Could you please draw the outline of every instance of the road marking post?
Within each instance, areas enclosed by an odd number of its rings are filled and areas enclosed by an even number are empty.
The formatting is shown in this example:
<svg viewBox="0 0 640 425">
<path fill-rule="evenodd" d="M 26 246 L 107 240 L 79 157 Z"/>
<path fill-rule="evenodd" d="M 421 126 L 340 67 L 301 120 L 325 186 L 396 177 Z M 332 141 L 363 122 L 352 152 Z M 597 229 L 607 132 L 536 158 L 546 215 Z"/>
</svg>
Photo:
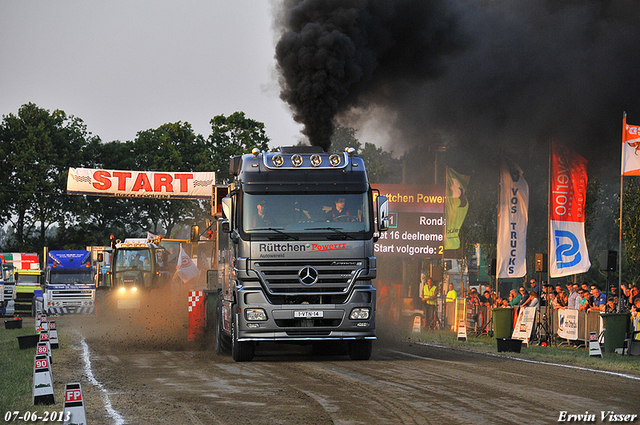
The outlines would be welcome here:
<svg viewBox="0 0 640 425">
<path fill-rule="evenodd" d="M 415 315 L 414 317 L 412 333 L 420 333 L 421 331 L 421 327 L 422 319 L 419 315 Z"/>
<path fill-rule="evenodd" d="M 59 348 L 59 344 L 57 330 L 57 326 L 55 321 L 50 321 L 48 325 L 49 333 L 49 337 L 52 349 L 56 349 Z"/>
<path fill-rule="evenodd" d="M 467 341 L 467 335 L 466 324 L 464 320 L 460 320 L 459 322 L 458 331 L 457 337 L 458 341 Z"/>
<path fill-rule="evenodd" d="M 53 364 L 51 352 L 51 349 L 49 341 L 44 341 L 46 342 L 38 342 L 36 349 L 36 355 L 46 354 L 48 357 L 50 364 Z"/>
<path fill-rule="evenodd" d="M 80 383 L 67 383 L 65 391 L 64 412 L 64 421 L 63 425 L 69 425 L 73 424 L 82 425 L 86 425 L 86 411 L 83 397 L 82 388 Z"/>
<path fill-rule="evenodd" d="M 53 389 L 53 383 L 48 355 L 45 354 L 35 355 L 34 367 L 33 390 L 33 405 L 42 404 L 47 404 L 45 405 L 55 404 L 55 395 Z"/>
<path fill-rule="evenodd" d="M 589 356 L 597 356 L 601 358 L 603 357 L 599 341 L 598 340 L 598 334 L 595 332 L 590 332 L 589 339 Z"/>
<path fill-rule="evenodd" d="M 36 331 L 41 330 L 48 330 L 48 320 L 46 315 L 42 314 L 41 313 L 39 320 L 36 320 Z"/>
</svg>

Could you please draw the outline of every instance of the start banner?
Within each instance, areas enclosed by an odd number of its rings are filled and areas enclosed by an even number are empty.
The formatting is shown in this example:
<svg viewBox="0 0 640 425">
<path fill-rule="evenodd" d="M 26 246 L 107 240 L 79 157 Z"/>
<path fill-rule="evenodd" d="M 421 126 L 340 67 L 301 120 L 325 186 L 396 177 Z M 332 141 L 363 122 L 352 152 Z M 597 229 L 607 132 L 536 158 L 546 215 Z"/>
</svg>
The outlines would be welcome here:
<svg viewBox="0 0 640 425">
<path fill-rule="evenodd" d="M 176 198 L 185 199 L 209 199 L 212 195 L 212 187 L 215 183 L 215 172 L 169 172 L 147 171 L 130 171 L 101 169 L 69 168 L 67 183 L 67 193 L 77 195 L 94 195 L 101 196 L 151 198 L 164 199 Z"/>
</svg>

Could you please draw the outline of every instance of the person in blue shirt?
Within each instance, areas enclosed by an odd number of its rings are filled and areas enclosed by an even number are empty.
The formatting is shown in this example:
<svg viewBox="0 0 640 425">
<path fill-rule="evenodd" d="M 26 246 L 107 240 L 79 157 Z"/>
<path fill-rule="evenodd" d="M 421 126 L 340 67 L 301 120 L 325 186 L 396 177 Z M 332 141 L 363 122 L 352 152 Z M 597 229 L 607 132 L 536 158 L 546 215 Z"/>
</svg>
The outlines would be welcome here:
<svg viewBox="0 0 640 425">
<path fill-rule="evenodd" d="M 597 311 L 604 312 L 606 307 L 606 295 L 600 292 L 596 285 L 592 285 L 591 288 L 592 299 L 593 305 L 588 311 Z"/>
</svg>

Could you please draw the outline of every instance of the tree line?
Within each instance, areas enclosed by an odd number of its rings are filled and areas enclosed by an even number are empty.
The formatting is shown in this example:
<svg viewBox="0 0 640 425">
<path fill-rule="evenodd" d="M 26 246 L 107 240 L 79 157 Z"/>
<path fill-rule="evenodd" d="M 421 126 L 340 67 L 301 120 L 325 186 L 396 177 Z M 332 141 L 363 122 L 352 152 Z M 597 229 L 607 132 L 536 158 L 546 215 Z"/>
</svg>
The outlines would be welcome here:
<svg viewBox="0 0 640 425">
<path fill-rule="evenodd" d="M 90 245 L 107 245 L 111 234 L 118 238 L 145 236 L 147 231 L 166 237 L 188 237 L 190 225 L 203 223 L 211 211 L 207 201 L 165 200 L 66 195 L 66 181 L 69 168 L 95 168 L 156 171 L 216 171 L 218 183 L 229 182 L 229 157 L 250 152 L 254 148 L 270 150 L 270 141 L 263 123 L 249 118 L 240 111 L 227 116 L 219 115 L 210 119 L 211 133 L 207 136 L 196 134 L 188 122 L 166 123 L 157 128 L 139 131 L 133 140 L 104 142 L 97 136 L 90 133 L 82 120 L 59 110 L 50 111 L 28 102 L 16 112 L 4 116 L 0 125 L 0 251 L 41 252 L 44 245 L 57 249 L 75 249 Z M 339 151 L 352 146 L 365 161 L 371 183 L 443 184 L 445 164 L 472 176 L 468 191 L 469 211 L 461 232 L 464 248 L 462 255 L 467 260 L 478 242 L 489 259 L 495 258 L 498 176 L 477 165 L 472 158 L 462 158 L 437 137 L 419 146 L 410 146 L 402 155 L 359 141 L 353 128 L 337 127 L 332 139 L 331 151 Z M 605 279 L 598 269 L 598 255 L 602 250 L 617 249 L 617 224 L 619 198 L 614 187 L 590 176 L 587 200 L 586 232 L 593 265 L 588 278 L 597 281 Z M 626 280 L 633 281 L 640 271 L 640 210 L 637 206 L 640 192 L 634 178 L 627 178 L 625 193 L 625 220 L 623 224 L 625 247 L 624 263 Z M 547 209 L 530 207 L 528 253 L 546 252 L 546 231 Z M 527 175 L 532 199 L 546 200 L 545 163 Z"/>
<path fill-rule="evenodd" d="M 206 137 L 195 133 L 188 122 L 166 123 L 155 129 L 139 131 L 133 141 L 102 142 L 99 137 L 89 133 L 83 121 L 60 110 L 49 111 L 31 103 L 21 106 L 17 113 L 4 116 L 0 128 L 0 223 L 4 223 L 0 235 L 0 251 L 41 252 L 44 245 L 58 249 L 75 249 L 91 245 L 107 245 L 111 234 L 118 238 L 144 236 L 147 231 L 167 237 L 185 236 L 191 224 L 205 220 L 210 209 L 207 202 L 183 200 L 164 200 L 66 195 L 68 168 L 98 168 L 128 170 L 169 171 L 215 171 L 219 181 L 229 180 L 228 165 L 231 156 L 248 152 L 255 147 L 267 151 L 269 142 L 263 123 L 247 118 L 243 112 L 235 112 L 227 117 L 220 115 L 211 119 L 211 134 Z"/>
</svg>

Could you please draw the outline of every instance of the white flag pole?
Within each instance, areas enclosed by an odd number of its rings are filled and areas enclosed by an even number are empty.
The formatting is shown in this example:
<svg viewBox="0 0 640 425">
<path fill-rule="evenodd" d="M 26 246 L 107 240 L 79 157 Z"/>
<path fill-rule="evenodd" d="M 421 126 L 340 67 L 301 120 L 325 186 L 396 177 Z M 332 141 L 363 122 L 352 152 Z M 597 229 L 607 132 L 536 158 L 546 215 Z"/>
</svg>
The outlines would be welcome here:
<svg viewBox="0 0 640 425">
<path fill-rule="evenodd" d="M 622 139 L 623 143 L 621 146 L 621 161 L 620 184 L 620 203 L 619 207 L 620 211 L 619 216 L 619 239 L 618 262 L 619 285 L 618 286 L 618 306 L 617 311 L 618 313 L 622 312 L 622 300 L 624 296 L 621 285 L 622 285 L 622 242 L 623 210 L 623 199 L 624 155 L 624 145 L 626 117 L 626 112 L 623 113 Z"/>
</svg>

